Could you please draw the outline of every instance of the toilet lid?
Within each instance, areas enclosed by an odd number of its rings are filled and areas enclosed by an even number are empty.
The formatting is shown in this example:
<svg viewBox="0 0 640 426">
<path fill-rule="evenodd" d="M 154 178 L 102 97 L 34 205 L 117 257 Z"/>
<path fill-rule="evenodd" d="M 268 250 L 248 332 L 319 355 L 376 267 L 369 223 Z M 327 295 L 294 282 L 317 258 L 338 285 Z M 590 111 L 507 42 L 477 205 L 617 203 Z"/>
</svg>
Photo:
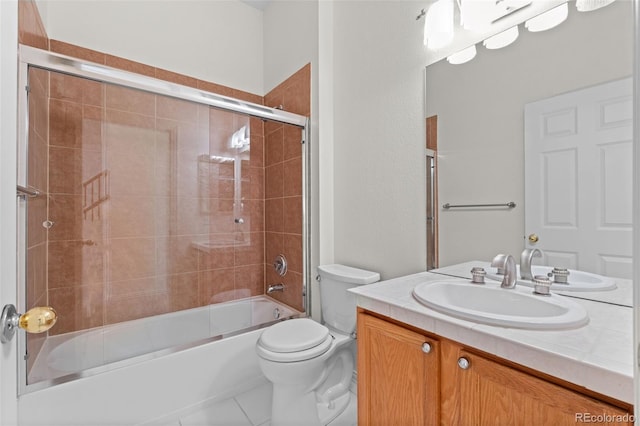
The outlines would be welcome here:
<svg viewBox="0 0 640 426">
<path fill-rule="evenodd" d="M 326 341 L 329 336 L 329 332 L 328 328 L 308 318 L 302 318 L 283 321 L 268 328 L 263 332 L 259 340 L 259 344 L 264 348 L 272 352 L 287 353 L 304 351 L 317 346 Z"/>
<path fill-rule="evenodd" d="M 321 356 L 331 350 L 334 340 L 330 334 L 326 340 L 321 343 L 320 344 L 309 349 L 295 352 L 276 352 L 265 349 L 259 340 L 256 349 L 257 353 L 260 358 L 280 363 L 289 363 L 310 360 Z"/>
</svg>

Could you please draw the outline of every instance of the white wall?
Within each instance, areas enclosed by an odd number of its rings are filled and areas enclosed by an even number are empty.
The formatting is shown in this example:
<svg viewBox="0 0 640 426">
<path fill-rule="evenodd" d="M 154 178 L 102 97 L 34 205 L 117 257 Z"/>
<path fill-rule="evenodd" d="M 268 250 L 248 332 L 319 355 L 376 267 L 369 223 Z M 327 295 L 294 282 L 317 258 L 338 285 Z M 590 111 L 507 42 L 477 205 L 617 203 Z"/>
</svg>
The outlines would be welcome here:
<svg viewBox="0 0 640 426">
<path fill-rule="evenodd" d="M 318 35 L 319 39 L 318 48 L 319 61 L 317 69 L 318 77 L 315 103 L 318 102 L 318 130 L 320 138 L 318 140 L 318 165 L 317 175 L 318 217 L 318 232 L 312 234 L 319 236 L 313 244 L 317 244 L 317 253 L 320 263 L 328 264 L 333 262 L 335 258 L 334 241 L 335 226 L 334 215 L 334 164 L 333 160 L 334 154 L 334 85 L 333 81 L 334 59 L 334 36 L 333 29 L 334 11 L 333 2 L 321 1 L 318 10 L 319 31 Z"/>
<path fill-rule="evenodd" d="M 512 210 L 500 209 L 485 211 L 439 210 L 440 267 L 472 259 L 490 261 L 498 252 L 518 256 L 524 247 L 524 236 L 533 231 L 524 229 L 524 197 L 523 104 L 598 83 L 632 75 L 633 24 L 630 1 L 618 1 L 605 8 L 589 13 L 578 13 L 571 4 L 569 19 L 554 29 L 541 33 L 530 33 L 520 27 L 520 38 L 512 45 L 494 52 L 478 47 L 478 56 L 468 63 L 454 66 L 442 61 L 427 67 L 427 116 L 438 114 L 438 156 L 439 204 L 501 203 L 515 200 L 518 206 Z"/>
<path fill-rule="evenodd" d="M 321 175 L 319 158 L 321 146 L 319 131 L 319 13 L 319 1 L 287 1 L 281 0 L 270 3 L 264 12 L 264 85 L 266 94 L 306 64 L 311 62 L 311 139 L 308 144 L 311 161 L 311 192 L 310 196 L 311 207 L 310 211 L 312 230 L 311 247 L 311 276 L 315 278 L 317 266 L 321 263 L 326 263 L 328 259 L 320 257 L 320 239 L 317 235 L 331 235 L 321 223 L 322 219 L 319 213 L 320 183 Z M 312 298 L 311 314 L 315 319 L 320 320 L 320 299 L 316 281 L 312 280 L 311 284 Z"/>
<path fill-rule="evenodd" d="M 315 64 L 317 68 L 318 48 L 318 2 L 312 1 L 278 0 L 280 1 L 272 1 L 264 11 L 264 31 L 263 36 L 264 58 L 264 93 L 267 93 L 306 64 L 312 62 L 312 72 Z"/>
<path fill-rule="evenodd" d="M 263 80 L 262 11 L 236 0 L 212 1 L 199 0 L 181 1 L 120 1 L 38 0 L 38 5 L 49 37 L 114 55 L 260 95 L 264 93 Z"/>
<path fill-rule="evenodd" d="M 424 66 L 425 54 L 422 42 L 422 24 L 415 19 L 425 2 L 407 1 L 338 1 L 333 4 L 333 36 L 335 41 L 333 59 L 333 114 L 335 261 L 378 271 L 386 279 L 426 269 L 425 182 L 425 155 Z"/>
</svg>

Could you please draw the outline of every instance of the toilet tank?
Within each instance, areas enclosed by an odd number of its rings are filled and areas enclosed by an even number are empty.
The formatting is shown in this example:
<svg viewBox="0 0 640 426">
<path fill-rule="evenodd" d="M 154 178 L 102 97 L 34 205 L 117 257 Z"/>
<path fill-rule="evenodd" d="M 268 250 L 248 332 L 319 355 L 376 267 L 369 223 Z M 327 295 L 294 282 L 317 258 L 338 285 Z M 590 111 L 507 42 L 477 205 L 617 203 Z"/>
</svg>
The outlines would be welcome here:
<svg viewBox="0 0 640 426">
<path fill-rule="evenodd" d="M 380 280 L 380 273 L 360 269 L 338 264 L 318 266 L 318 271 L 320 279 L 319 283 L 321 300 L 322 322 L 329 327 L 345 333 L 350 334 L 354 332 L 356 327 L 356 300 L 355 295 L 347 291 L 350 288 L 362 285 L 374 283 Z"/>
</svg>

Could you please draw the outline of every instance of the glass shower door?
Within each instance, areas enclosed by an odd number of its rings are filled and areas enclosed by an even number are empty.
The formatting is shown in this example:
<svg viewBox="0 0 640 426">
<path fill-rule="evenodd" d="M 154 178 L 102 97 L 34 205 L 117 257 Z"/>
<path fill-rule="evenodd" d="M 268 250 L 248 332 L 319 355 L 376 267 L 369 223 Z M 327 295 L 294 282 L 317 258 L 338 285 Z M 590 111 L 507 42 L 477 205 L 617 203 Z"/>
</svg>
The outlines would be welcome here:
<svg viewBox="0 0 640 426">
<path fill-rule="evenodd" d="M 308 255 L 308 228 L 305 213 L 307 119 L 303 116 L 93 64 L 21 46 L 21 87 L 28 87 L 20 96 L 19 184 L 38 191 L 39 196 L 26 199 L 20 214 L 19 281 L 25 284 L 19 297 L 20 311 L 39 304 L 54 306 L 60 315 L 57 323 L 48 333 L 19 339 L 20 349 L 26 356 L 20 367 L 21 394 L 143 360 L 162 353 L 196 345 L 268 324 L 274 316 L 248 321 L 252 325 L 229 329 L 221 336 L 209 312 L 223 307 L 221 303 L 253 305 L 252 299 L 274 299 L 302 312 L 307 307 Z M 273 259 L 286 253 L 290 265 L 286 277 L 274 274 Z M 267 284 L 282 282 L 288 291 L 265 295 Z"/>
<path fill-rule="evenodd" d="M 263 164 L 249 148 L 262 142 L 263 121 L 240 113 L 219 110 L 206 105 L 30 66 L 28 70 L 28 127 L 25 151 L 26 186 L 38 189 L 40 196 L 27 199 L 25 263 L 25 307 L 50 304 L 60 312 L 57 325 L 46 334 L 27 336 L 27 383 L 47 380 L 162 349 L 162 344 L 150 337 L 144 325 L 131 323 L 128 334 L 121 338 L 104 328 L 116 324 L 258 295 L 264 293 Z M 173 345 L 210 338 L 210 325 L 207 318 L 174 337 Z M 144 331 L 142 338 L 133 338 L 135 329 Z"/>
</svg>

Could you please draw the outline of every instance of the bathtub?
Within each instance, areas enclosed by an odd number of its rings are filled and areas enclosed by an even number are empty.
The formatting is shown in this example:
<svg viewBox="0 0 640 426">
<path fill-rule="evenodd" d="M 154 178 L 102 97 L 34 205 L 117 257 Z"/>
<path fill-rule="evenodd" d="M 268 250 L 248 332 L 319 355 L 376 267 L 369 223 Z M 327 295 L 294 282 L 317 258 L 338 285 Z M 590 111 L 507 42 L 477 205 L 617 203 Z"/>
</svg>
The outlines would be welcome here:
<svg viewBox="0 0 640 426">
<path fill-rule="evenodd" d="M 28 388 L 41 388 L 145 361 L 196 346 L 255 330 L 269 325 L 279 320 L 300 316 L 301 313 L 266 296 L 256 296 L 249 298 L 227 302 L 135 320 L 97 328 L 48 337 L 38 355 L 28 376 Z"/>
</svg>

